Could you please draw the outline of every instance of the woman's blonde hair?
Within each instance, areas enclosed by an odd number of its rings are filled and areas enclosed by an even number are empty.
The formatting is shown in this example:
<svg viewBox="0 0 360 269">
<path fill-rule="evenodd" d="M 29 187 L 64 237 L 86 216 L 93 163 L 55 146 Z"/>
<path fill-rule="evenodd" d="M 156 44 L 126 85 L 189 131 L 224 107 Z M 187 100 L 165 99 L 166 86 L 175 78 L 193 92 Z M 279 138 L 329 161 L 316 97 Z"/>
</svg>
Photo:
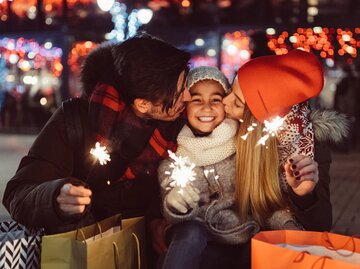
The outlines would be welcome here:
<svg viewBox="0 0 360 269">
<path fill-rule="evenodd" d="M 263 125 L 254 118 L 247 106 L 245 106 L 243 120 L 240 126 L 237 139 L 236 173 L 236 182 L 235 187 L 237 206 L 242 222 L 247 220 L 249 213 L 260 225 L 265 226 L 265 221 L 275 210 L 286 207 L 286 203 L 281 190 L 279 175 L 279 158 L 276 137 L 270 137 L 266 142 L 266 146 L 257 144 L 259 140 L 263 135 Z M 247 133 L 247 128 L 252 125 L 255 129 L 249 133 L 246 140 L 242 140 L 241 136 Z"/>
</svg>

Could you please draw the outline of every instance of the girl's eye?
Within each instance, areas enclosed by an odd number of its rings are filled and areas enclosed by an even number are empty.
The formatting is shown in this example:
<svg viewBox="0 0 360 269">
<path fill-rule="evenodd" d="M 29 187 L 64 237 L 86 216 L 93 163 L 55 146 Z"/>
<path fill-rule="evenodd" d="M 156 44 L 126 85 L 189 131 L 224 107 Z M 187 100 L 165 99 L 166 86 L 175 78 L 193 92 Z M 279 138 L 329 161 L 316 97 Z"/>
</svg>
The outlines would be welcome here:
<svg viewBox="0 0 360 269">
<path fill-rule="evenodd" d="M 213 103 L 217 103 L 222 102 L 222 98 L 216 98 L 212 100 Z"/>
<path fill-rule="evenodd" d="M 192 99 L 191 102 L 196 103 L 198 103 L 202 101 L 199 99 Z"/>
</svg>

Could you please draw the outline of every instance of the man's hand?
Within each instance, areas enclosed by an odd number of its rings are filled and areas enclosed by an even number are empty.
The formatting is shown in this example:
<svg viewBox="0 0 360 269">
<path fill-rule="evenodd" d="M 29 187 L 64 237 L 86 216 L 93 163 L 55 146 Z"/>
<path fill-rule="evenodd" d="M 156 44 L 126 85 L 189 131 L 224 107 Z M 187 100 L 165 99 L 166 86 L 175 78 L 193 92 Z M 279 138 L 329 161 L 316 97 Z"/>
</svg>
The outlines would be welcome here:
<svg viewBox="0 0 360 269">
<path fill-rule="evenodd" d="M 193 187 L 189 184 L 188 184 L 184 187 L 185 188 L 175 187 L 166 195 L 165 200 L 167 206 L 176 210 L 181 213 L 186 213 L 190 208 L 194 208 L 199 200 L 200 198 L 199 194 L 200 192 L 197 188 Z"/>
<path fill-rule="evenodd" d="M 312 192 L 316 185 L 319 180 L 318 163 L 312 159 L 308 156 L 300 155 L 296 155 L 291 158 L 286 162 L 284 166 L 287 182 L 289 185 L 298 196 L 303 196 Z"/>
<path fill-rule="evenodd" d="M 165 237 L 166 227 L 170 224 L 164 219 L 154 219 L 149 222 L 149 228 L 152 240 L 152 244 L 156 252 L 160 255 L 166 253 L 167 249 L 167 247 L 165 241 Z"/>
<path fill-rule="evenodd" d="M 83 213 L 85 209 L 85 206 L 91 204 L 91 198 L 92 192 L 88 189 L 83 186 L 75 186 L 69 183 L 62 185 L 59 196 L 57 197 L 57 201 L 61 210 L 66 214 L 76 214 Z"/>
</svg>

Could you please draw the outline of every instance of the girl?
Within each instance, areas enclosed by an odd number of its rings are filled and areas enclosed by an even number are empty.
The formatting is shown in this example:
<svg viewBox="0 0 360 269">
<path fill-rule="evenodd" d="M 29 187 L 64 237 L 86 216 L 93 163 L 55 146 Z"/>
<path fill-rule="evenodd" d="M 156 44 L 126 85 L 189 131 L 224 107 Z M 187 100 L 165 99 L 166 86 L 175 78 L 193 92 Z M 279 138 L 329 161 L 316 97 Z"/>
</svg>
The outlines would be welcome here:
<svg viewBox="0 0 360 269">
<path fill-rule="evenodd" d="M 187 83 L 191 95 L 191 99 L 186 108 L 187 116 L 187 124 L 181 131 L 177 138 L 178 148 L 176 152 L 178 156 L 187 157 L 195 166 L 194 170 L 196 177 L 192 183 L 188 183 L 184 188 L 177 187 L 171 188 L 171 178 L 166 173 L 171 163 L 170 159 L 163 161 L 159 168 L 159 176 L 163 197 L 164 215 L 173 225 L 167 234 L 170 239 L 170 244 L 162 268 L 199 268 L 202 254 L 209 241 L 233 245 L 247 242 L 259 229 L 259 225 L 250 218 L 246 217 L 246 221 L 241 222 L 235 209 L 234 181 L 235 175 L 235 140 L 239 122 L 229 119 L 225 119 L 225 113 L 222 99 L 228 90 L 228 83 L 223 73 L 212 67 L 199 67 L 190 71 Z M 296 229 L 297 227 L 290 213 L 284 211 L 279 211 L 267 220 L 267 225 L 274 230 L 286 227 Z"/>
</svg>

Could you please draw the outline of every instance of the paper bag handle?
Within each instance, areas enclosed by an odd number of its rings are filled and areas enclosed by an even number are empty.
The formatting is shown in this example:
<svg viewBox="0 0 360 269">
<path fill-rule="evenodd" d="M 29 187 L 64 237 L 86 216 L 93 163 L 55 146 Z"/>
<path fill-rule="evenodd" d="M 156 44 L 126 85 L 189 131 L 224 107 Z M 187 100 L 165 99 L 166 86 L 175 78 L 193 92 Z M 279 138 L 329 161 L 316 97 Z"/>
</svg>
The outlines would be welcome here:
<svg viewBox="0 0 360 269">
<path fill-rule="evenodd" d="M 315 260 L 311 267 L 311 269 L 315 269 L 316 264 L 320 261 L 322 261 L 320 268 L 323 269 L 325 264 L 326 259 L 330 259 L 331 260 L 332 258 L 328 256 L 322 256 Z M 293 261 L 294 263 L 298 263 L 302 261 L 305 257 L 306 254 L 310 255 L 310 252 L 306 251 L 302 251 L 297 255 Z"/>
<path fill-rule="evenodd" d="M 328 256 L 322 256 L 318 258 L 313 264 L 311 268 L 311 269 L 315 269 L 315 265 L 320 261 L 322 261 L 321 266 L 320 268 L 323 269 L 325 264 L 326 259 L 332 260 L 332 258 Z"/>
<path fill-rule="evenodd" d="M 335 247 L 332 241 L 331 240 L 328 232 L 323 232 L 321 238 L 322 241 L 324 245 L 324 247 L 330 250 L 333 250 L 337 252 L 337 251 L 343 249 L 350 241 L 352 244 L 352 249 L 350 254 L 348 255 L 352 255 L 355 252 L 356 248 L 356 246 L 354 238 L 358 237 L 356 236 L 349 236 L 348 238 L 343 245 L 339 247 Z"/>
<path fill-rule="evenodd" d="M 137 253 L 137 257 L 138 269 L 141 269 L 141 260 L 140 243 L 138 237 L 135 233 L 132 233 L 132 235 L 134 238 L 136 243 Z M 120 267 L 119 256 L 119 252 L 118 247 L 116 243 L 117 242 L 113 242 L 114 258 L 115 268 L 121 269 Z"/>
<path fill-rule="evenodd" d="M 75 237 L 77 241 L 78 239 L 78 235 L 80 234 L 82 238 L 82 241 L 85 242 L 86 240 L 85 234 L 84 233 L 81 228 L 79 228 L 76 230 L 76 234 Z"/>
<path fill-rule="evenodd" d="M 82 229 L 80 228 L 79 227 L 76 231 L 76 235 L 75 236 L 76 240 L 78 240 L 78 235 L 80 234 L 82 238 L 82 242 L 86 243 L 86 237 Z M 100 237 L 101 239 L 103 236 L 102 229 L 100 224 L 97 222 L 96 221 L 96 225 L 99 231 Z"/>
<path fill-rule="evenodd" d="M 98 222 L 96 222 L 96 226 L 97 226 L 99 231 L 100 237 L 101 239 L 103 236 L 102 229 L 100 223 Z"/>
<path fill-rule="evenodd" d="M 138 269 L 142 268 L 141 267 L 141 260 L 140 253 L 141 255 L 140 250 L 140 243 L 138 237 L 135 233 L 132 233 L 133 236 L 136 242 L 137 251 Z"/>
</svg>

